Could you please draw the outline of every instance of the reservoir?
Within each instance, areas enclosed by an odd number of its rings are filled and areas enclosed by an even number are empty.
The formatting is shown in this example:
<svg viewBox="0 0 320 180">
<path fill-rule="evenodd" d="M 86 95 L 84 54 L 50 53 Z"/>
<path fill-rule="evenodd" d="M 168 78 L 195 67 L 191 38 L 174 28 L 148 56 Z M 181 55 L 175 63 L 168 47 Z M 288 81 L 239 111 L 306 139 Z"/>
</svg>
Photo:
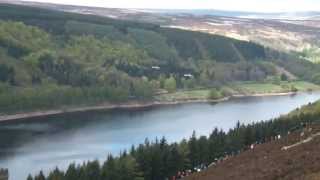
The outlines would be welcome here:
<svg viewBox="0 0 320 180">
<path fill-rule="evenodd" d="M 15 121 L 0 123 L 0 168 L 9 168 L 10 180 L 21 180 L 25 179 L 29 173 L 37 173 L 41 170 L 47 172 L 53 169 L 57 166 L 61 169 L 65 169 L 71 162 L 81 163 L 85 161 L 98 159 L 104 161 L 109 153 L 116 155 L 121 151 L 143 142 L 147 138 L 151 141 L 165 136 L 169 142 L 180 141 L 184 138 L 189 138 L 194 130 L 199 135 L 208 135 L 216 127 L 226 131 L 236 125 L 237 121 L 244 123 L 250 123 L 274 118 L 287 113 L 303 105 L 320 99 L 320 93 L 299 93 L 295 95 L 235 98 L 227 101 L 214 104 L 208 103 L 194 103 L 175 105 L 159 106 L 140 109 L 123 109 L 59 115 Z"/>
</svg>

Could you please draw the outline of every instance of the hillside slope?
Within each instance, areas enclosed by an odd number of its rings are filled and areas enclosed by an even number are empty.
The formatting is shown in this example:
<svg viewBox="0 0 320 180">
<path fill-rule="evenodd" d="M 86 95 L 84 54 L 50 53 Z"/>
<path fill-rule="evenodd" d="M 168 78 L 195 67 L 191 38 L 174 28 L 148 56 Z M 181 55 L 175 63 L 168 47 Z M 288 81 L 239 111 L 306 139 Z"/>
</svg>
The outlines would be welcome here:
<svg viewBox="0 0 320 180">
<path fill-rule="evenodd" d="M 91 14 L 118 19 L 146 22 L 168 27 L 178 28 L 221 35 L 243 40 L 256 42 L 275 49 L 301 51 L 319 48 L 320 44 L 319 39 L 319 32 L 320 25 L 319 16 L 319 12 L 284 13 L 258 13 L 209 10 L 160 10 L 154 9 L 150 10 L 138 9 L 122 9 L 76 6 L 66 5 L 32 2 L 26 2 L 18 0 L 6 1 L 9 3 L 18 4 L 57 10 L 68 12 L 74 12 L 82 14 Z M 309 54 L 305 59 L 310 59 Z"/>
<path fill-rule="evenodd" d="M 320 127 L 318 123 L 307 127 L 301 131 L 292 133 L 286 137 L 263 144 L 256 145 L 254 149 L 246 151 L 236 156 L 228 158 L 215 166 L 213 166 L 204 171 L 185 178 L 187 180 L 227 180 L 231 179 L 248 180 L 270 180 L 274 179 L 289 180 L 316 180 L 320 178 L 320 164 L 319 166 L 320 154 L 319 150 L 320 146 Z M 284 147 L 288 147 L 288 149 L 284 151 Z"/>
<path fill-rule="evenodd" d="M 302 80 L 320 82 L 320 78 L 317 74 L 320 70 L 320 66 L 305 61 L 296 56 L 269 49 L 255 43 L 238 40 L 217 35 L 161 27 L 158 25 L 131 21 L 119 20 L 98 16 L 77 14 L 18 5 L 0 4 L 0 112 L 45 108 L 59 107 L 63 105 L 82 104 L 94 104 L 107 101 L 112 102 L 119 101 L 152 99 L 154 94 L 164 89 L 172 93 L 177 89 L 210 88 L 219 88 L 224 84 L 236 81 L 274 81 L 287 80 L 291 77 Z"/>
</svg>

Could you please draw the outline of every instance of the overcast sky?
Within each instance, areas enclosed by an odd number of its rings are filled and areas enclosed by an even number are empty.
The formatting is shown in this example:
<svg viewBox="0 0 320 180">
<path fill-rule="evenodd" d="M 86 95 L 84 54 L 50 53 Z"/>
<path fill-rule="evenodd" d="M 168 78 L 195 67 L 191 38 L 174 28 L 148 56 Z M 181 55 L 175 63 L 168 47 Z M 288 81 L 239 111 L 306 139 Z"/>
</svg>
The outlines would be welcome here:
<svg viewBox="0 0 320 180">
<path fill-rule="evenodd" d="M 83 5 L 88 6 L 106 7 L 119 8 L 146 8 L 169 9 L 207 9 L 230 10 L 244 11 L 265 12 L 285 12 L 308 11 L 320 11 L 320 0 L 31 0 L 29 1 L 49 2 L 63 4 Z"/>
</svg>

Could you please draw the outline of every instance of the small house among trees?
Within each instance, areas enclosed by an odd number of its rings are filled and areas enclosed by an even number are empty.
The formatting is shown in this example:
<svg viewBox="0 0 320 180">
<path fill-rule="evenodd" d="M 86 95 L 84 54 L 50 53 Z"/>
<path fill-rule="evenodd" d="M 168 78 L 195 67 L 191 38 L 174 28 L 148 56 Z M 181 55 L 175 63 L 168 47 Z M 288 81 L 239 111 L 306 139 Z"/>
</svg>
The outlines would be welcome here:
<svg viewBox="0 0 320 180">
<path fill-rule="evenodd" d="M 160 67 L 158 66 L 152 66 L 152 69 L 159 70 L 160 70 Z"/>
<path fill-rule="evenodd" d="M 193 78 L 193 75 L 191 74 L 184 74 L 184 77 L 189 78 Z"/>
</svg>

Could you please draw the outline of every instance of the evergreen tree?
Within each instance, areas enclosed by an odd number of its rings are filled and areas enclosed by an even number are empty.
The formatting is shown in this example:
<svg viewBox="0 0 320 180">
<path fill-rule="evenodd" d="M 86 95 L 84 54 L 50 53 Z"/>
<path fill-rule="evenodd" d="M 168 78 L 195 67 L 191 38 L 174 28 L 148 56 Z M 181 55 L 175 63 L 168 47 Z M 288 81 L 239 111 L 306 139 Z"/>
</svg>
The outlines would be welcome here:
<svg viewBox="0 0 320 180">
<path fill-rule="evenodd" d="M 191 164 L 191 165 L 193 168 L 197 166 L 198 164 L 199 166 L 199 148 L 197 142 L 196 134 L 195 131 L 194 131 L 190 139 L 189 140 L 188 145 L 189 143 L 189 157 Z"/>
<path fill-rule="evenodd" d="M 207 144 L 209 144 L 207 140 L 206 136 L 201 136 L 198 140 L 197 144 L 199 156 L 199 163 L 208 164 L 210 163 L 209 158 L 210 157 L 209 152 L 210 154 L 209 149 L 209 145 Z"/>
<path fill-rule="evenodd" d="M 90 180 L 88 179 L 93 180 L 100 180 L 100 166 L 98 161 L 96 159 L 95 161 L 89 162 L 87 164 L 85 170 L 85 179 Z"/>
<path fill-rule="evenodd" d="M 117 170 L 117 165 L 115 161 L 116 161 L 113 157 L 112 155 L 109 155 L 107 159 L 103 165 L 102 168 L 102 173 L 101 175 L 103 180 L 115 180 L 119 179 L 119 176 Z"/>
<path fill-rule="evenodd" d="M 33 179 L 38 180 L 46 180 L 46 179 L 42 171 L 40 171 L 39 175 L 35 176 L 35 178 Z"/>
<path fill-rule="evenodd" d="M 178 150 L 178 145 L 174 143 L 170 149 L 167 165 L 168 173 L 167 171 L 167 176 L 170 177 L 174 176 L 179 171 L 181 171 L 185 169 L 185 161 L 183 156 L 182 156 Z"/>
<path fill-rule="evenodd" d="M 49 177 L 48 175 L 47 180 L 63 180 L 64 178 L 64 173 L 59 170 L 57 167 L 54 171 L 50 172 Z"/>
<path fill-rule="evenodd" d="M 75 167 L 77 166 L 73 163 L 74 164 L 70 164 L 65 174 L 65 179 L 70 180 L 78 180 L 79 178 L 79 169 Z"/>
<path fill-rule="evenodd" d="M 27 180 L 33 180 L 33 178 L 30 173 L 27 178 Z"/>
</svg>

